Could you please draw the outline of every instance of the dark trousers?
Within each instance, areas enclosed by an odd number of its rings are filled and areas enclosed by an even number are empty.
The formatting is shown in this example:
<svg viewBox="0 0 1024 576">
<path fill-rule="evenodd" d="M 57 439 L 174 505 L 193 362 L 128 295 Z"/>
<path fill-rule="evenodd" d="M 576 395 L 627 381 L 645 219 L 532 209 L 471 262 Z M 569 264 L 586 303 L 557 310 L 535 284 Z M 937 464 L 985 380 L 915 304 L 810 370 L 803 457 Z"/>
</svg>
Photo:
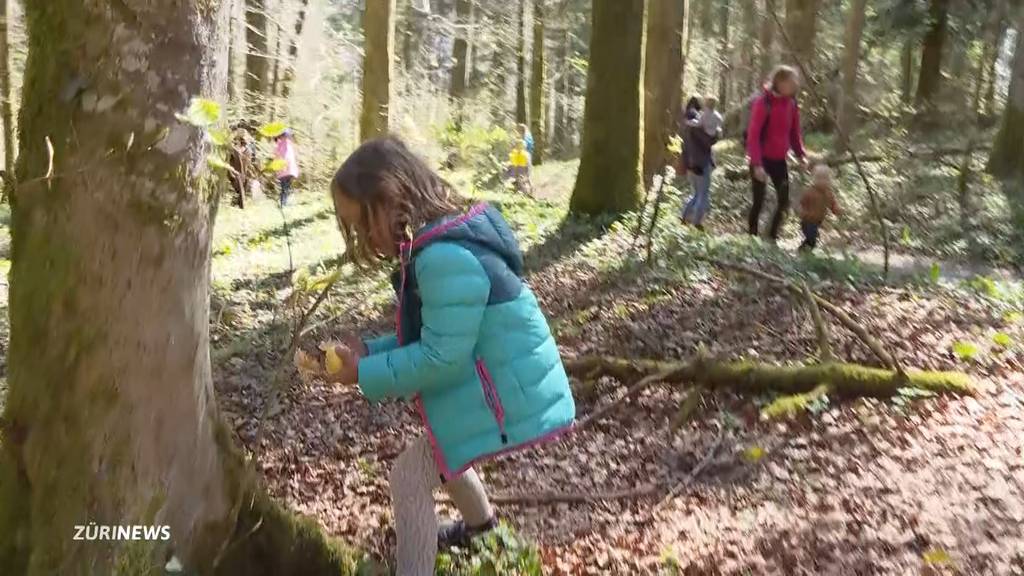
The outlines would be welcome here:
<svg viewBox="0 0 1024 576">
<path fill-rule="evenodd" d="M 804 236 L 804 240 L 800 247 L 801 250 L 811 251 L 816 247 L 818 239 L 820 225 L 816 223 L 805 220 L 801 222 L 801 229 Z"/>
<path fill-rule="evenodd" d="M 777 198 L 777 206 L 773 216 L 769 235 L 773 239 L 777 239 L 780 229 L 789 207 L 789 178 L 786 160 L 774 160 L 765 158 L 762 165 L 774 187 Z M 767 183 L 756 179 L 751 171 L 753 201 L 748 220 L 748 230 L 751 235 L 759 235 L 759 221 L 767 189 Z"/>
<path fill-rule="evenodd" d="M 280 193 L 280 201 L 281 205 L 287 205 L 290 196 L 292 184 L 294 177 L 289 175 L 290 176 L 279 177 Z"/>
</svg>

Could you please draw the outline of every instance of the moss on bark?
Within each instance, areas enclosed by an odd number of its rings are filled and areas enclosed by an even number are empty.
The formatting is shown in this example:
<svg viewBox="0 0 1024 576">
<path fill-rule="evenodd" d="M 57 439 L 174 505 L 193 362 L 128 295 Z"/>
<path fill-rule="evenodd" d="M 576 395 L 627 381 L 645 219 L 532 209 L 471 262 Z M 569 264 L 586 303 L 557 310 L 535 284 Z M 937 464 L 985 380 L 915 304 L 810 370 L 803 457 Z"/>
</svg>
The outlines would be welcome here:
<svg viewBox="0 0 1024 576">
<path fill-rule="evenodd" d="M 643 191 L 642 168 L 643 143 L 642 139 L 643 119 L 643 61 L 645 4 L 644 0 L 595 1 L 592 10 L 592 26 L 580 166 L 570 204 L 571 211 L 581 213 L 620 213 L 635 209 L 639 206 Z"/>
</svg>

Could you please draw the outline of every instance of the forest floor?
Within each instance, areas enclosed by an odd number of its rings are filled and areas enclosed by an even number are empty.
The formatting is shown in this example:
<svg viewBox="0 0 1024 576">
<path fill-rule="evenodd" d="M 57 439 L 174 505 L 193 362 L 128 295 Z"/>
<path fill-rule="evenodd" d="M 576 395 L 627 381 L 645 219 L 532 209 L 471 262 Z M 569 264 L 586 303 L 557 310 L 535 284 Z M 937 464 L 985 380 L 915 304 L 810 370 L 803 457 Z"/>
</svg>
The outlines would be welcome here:
<svg viewBox="0 0 1024 576">
<path fill-rule="evenodd" d="M 883 281 L 869 255 L 876 254 L 867 226 L 840 221 L 825 231 L 825 248 L 817 258 L 795 257 L 796 226 L 791 222 L 779 250 L 740 235 L 746 198 L 742 183 L 717 188 L 709 236 L 679 229 L 677 197 L 664 210 L 653 262 L 647 266 L 631 255 L 626 225 L 576 218 L 563 221 L 576 166 L 557 162 L 536 171 L 537 201 L 499 193 L 479 194 L 500 206 L 523 240 L 529 281 L 544 306 L 565 357 L 597 354 L 644 358 L 686 358 L 701 349 L 715 356 L 783 363 L 802 363 L 815 354 L 816 342 L 808 314 L 779 290 L 697 264 L 689 256 L 706 252 L 808 280 L 819 293 L 843 307 L 881 338 L 903 364 L 920 368 L 965 370 L 982 386 L 978 396 L 961 398 L 830 399 L 793 418 L 765 421 L 759 415 L 771 396 L 742 396 L 726 391 L 700 394 L 692 415 L 673 426 L 686 391 L 672 386 L 653 387 L 607 419 L 556 444 L 486 464 L 480 472 L 493 493 L 504 495 L 553 491 L 592 493 L 677 482 L 711 452 L 709 465 L 678 497 L 663 503 L 656 497 L 574 504 L 501 506 L 498 513 L 539 549 L 546 574 L 1024 574 L 1024 325 L 1020 276 L 1005 267 L 928 249 L 935 226 L 906 228 L 892 278 Z M 341 243 L 326 196 L 302 190 L 288 211 L 288 236 L 274 204 L 268 200 L 244 211 L 224 207 L 219 217 L 215 247 L 213 325 L 215 380 L 221 407 L 277 497 L 375 558 L 391 558 L 393 542 L 386 477 L 392 459 L 422 431 L 407 405 L 395 402 L 371 406 L 353 389 L 300 381 L 283 357 L 295 312 L 283 304 L 291 294 L 290 267 L 326 270 L 336 265 Z M 391 295 L 385 274 L 347 274 L 314 318 L 303 348 L 348 332 L 388 330 Z M 624 384 L 604 378 L 593 393 L 577 397 L 581 417 L 622 394 Z M 836 327 L 834 349 L 847 361 L 876 363 L 850 334 Z M 270 383 L 279 372 L 286 375 L 280 401 L 268 405 Z M 456 186 L 468 189 L 469 176 L 454 174 Z M 287 237 L 295 260 L 288 264 Z"/>
<path fill-rule="evenodd" d="M 1019 275 L 1005 263 L 1001 229 L 999 198 L 991 190 L 977 197 L 979 227 L 974 247 L 963 244 L 946 196 L 914 204 L 893 200 L 904 212 L 892 277 L 881 279 L 872 227 L 850 215 L 824 230 L 824 248 L 817 257 L 796 257 L 797 230 L 792 220 L 778 249 L 742 235 L 745 183 L 716 184 L 708 236 L 679 228 L 676 193 L 665 208 L 652 263 L 645 264 L 629 250 L 629 224 L 565 217 L 576 165 L 552 162 L 536 172 L 537 201 L 495 192 L 474 193 L 499 205 L 523 242 L 530 284 L 540 297 L 565 357 L 596 354 L 644 358 L 686 358 L 698 352 L 784 364 L 805 362 L 815 354 L 816 341 L 807 312 L 778 290 L 695 263 L 693 256 L 707 253 L 805 280 L 876 333 L 903 364 L 920 368 L 965 370 L 982 386 L 978 395 L 962 398 L 829 399 L 790 419 L 763 420 L 759 412 L 773 397 L 701 392 L 688 418 L 678 418 L 687 390 L 667 385 L 651 388 L 605 420 L 554 445 L 488 463 L 480 472 L 495 495 L 557 492 L 596 493 L 678 481 L 707 456 L 709 466 L 667 503 L 653 497 L 571 504 L 499 506 L 499 513 L 524 539 L 536 543 L 546 574 L 1024 574 L 1024 294 Z M 422 431 L 408 407 L 398 401 L 372 406 L 355 389 L 301 381 L 284 356 L 298 310 L 313 298 L 305 293 L 293 304 L 293 269 L 319 273 L 337 267 L 342 244 L 322 183 L 298 192 L 284 219 L 273 201 L 263 199 L 244 211 L 224 206 L 219 212 L 214 245 L 211 315 L 214 375 L 220 408 L 275 496 L 374 558 L 391 559 L 394 544 L 386 479 L 392 459 Z M 341 281 L 311 321 L 304 349 L 349 332 L 388 330 L 392 297 L 385 273 L 355 273 L 346 266 Z M 577 396 L 580 417 L 620 396 L 625 384 L 603 378 L 593 393 Z M 849 334 L 836 326 L 833 348 L 844 359 L 874 365 L 874 358 Z M 853 193 L 843 199 L 852 215 L 865 213 L 865 200 Z M 10 257 L 5 226 L 1 226 L 0 266 Z M 469 174 L 455 173 L 451 180 L 462 190 L 471 189 Z"/>
</svg>

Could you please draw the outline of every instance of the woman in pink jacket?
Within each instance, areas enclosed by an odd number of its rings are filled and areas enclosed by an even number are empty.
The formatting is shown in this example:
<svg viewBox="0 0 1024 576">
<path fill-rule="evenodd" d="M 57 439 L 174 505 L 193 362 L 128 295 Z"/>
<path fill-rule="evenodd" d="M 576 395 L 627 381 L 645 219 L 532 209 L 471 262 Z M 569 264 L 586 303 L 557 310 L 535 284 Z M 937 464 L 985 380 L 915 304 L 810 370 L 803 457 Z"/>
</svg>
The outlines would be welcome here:
<svg viewBox="0 0 1024 576">
<path fill-rule="evenodd" d="M 275 138 L 276 147 L 275 152 L 275 159 L 285 162 L 276 175 L 280 186 L 280 202 L 282 206 L 287 205 L 294 179 L 298 177 L 299 172 L 296 152 L 291 129 L 285 129 L 282 133 Z"/>
<path fill-rule="evenodd" d="M 748 227 L 749 233 L 756 236 L 759 232 L 759 220 L 767 188 L 767 182 L 770 177 L 777 196 L 777 206 L 772 221 L 769 235 L 772 241 L 776 241 L 789 206 L 789 177 L 787 165 L 787 156 L 791 150 L 804 168 L 807 163 L 800 125 L 800 117 L 796 96 L 799 90 L 799 75 L 796 70 L 788 66 L 778 66 L 773 71 L 764 87 L 764 92 L 751 102 L 750 118 L 746 139 L 746 146 L 751 172 L 753 203 L 749 214 Z"/>
</svg>

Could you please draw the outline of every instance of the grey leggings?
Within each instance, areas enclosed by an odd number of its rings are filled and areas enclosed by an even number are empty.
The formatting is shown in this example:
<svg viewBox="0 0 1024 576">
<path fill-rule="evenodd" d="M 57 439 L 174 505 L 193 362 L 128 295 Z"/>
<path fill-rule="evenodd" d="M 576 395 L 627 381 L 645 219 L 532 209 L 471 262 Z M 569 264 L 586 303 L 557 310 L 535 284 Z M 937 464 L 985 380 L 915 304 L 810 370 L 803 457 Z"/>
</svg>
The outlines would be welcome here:
<svg viewBox="0 0 1024 576">
<path fill-rule="evenodd" d="M 438 520 L 435 511 L 433 491 L 442 485 L 440 474 L 432 454 L 431 446 L 426 438 L 421 437 L 408 446 L 395 460 L 390 476 L 390 483 L 397 538 L 397 576 L 433 576 L 437 549 Z M 462 476 L 442 484 L 468 526 L 480 526 L 492 518 L 493 512 L 480 479 L 473 469 L 469 469 Z"/>
</svg>

